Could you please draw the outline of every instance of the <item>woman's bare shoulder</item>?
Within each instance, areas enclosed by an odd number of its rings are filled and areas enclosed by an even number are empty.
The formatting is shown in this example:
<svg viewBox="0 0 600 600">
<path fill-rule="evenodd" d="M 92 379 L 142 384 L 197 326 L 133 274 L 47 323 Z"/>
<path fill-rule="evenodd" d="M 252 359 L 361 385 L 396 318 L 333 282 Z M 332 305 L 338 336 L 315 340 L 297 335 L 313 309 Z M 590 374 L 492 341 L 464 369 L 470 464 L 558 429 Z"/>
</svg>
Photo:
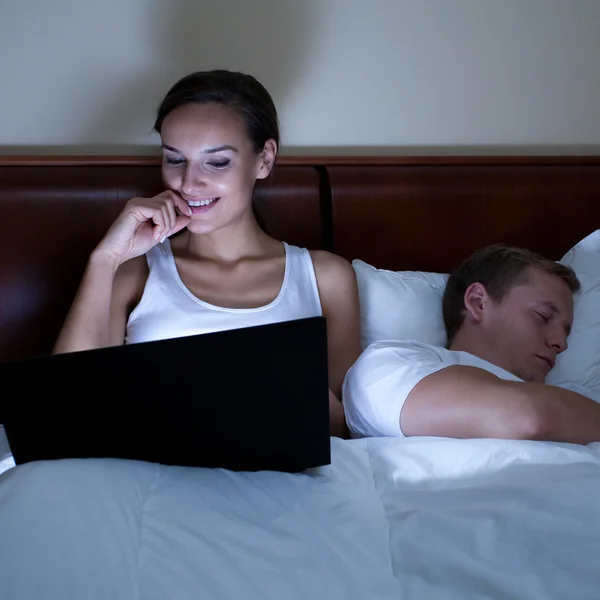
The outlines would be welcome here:
<svg viewBox="0 0 600 600">
<path fill-rule="evenodd" d="M 333 283 L 339 283 L 356 281 L 356 277 L 354 269 L 349 261 L 342 257 L 333 253 L 323 250 L 309 250 L 310 254 L 318 277 L 322 277 L 328 280 L 333 280 Z"/>
<path fill-rule="evenodd" d="M 347 301 L 349 297 L 358 295 L 358 288 L 355 270 L 349 261 L 342 257 L 327 251 L 321 250 L 311 250 L 310 253 L 314 267 L 322 302 L 327 303 L 330 301 L 336 304 L 338 301 Z"/>
</svg>

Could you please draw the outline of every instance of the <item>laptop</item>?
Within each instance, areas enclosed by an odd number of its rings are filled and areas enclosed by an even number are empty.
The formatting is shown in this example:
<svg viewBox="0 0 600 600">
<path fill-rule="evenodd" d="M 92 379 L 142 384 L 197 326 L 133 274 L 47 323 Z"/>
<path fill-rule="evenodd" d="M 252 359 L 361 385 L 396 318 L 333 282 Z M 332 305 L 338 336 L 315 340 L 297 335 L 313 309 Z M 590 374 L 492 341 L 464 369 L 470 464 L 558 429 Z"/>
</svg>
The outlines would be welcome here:
<svg viewBox="0 0 600 600">
<path fill-rule="evenodd" d="M 0 411 L 15 463 L 68 458 L 115 458 L 139 460 L 171 465 L 222 468 L 239 471 L 273 470 L 293 473 L 330 463 L 329 408 L 326 321 L 322 316 L 193 336 L 26 359 L 0 364 L 0 380 L 5 393 Z"/>
</svg>

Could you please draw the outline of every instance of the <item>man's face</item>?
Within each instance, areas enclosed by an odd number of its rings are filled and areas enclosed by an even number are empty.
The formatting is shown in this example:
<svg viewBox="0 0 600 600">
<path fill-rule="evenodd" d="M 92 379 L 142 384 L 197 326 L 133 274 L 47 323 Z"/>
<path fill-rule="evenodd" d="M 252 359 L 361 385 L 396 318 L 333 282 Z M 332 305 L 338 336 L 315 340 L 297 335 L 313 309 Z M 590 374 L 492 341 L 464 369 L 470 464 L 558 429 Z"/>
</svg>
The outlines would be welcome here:
<svg viewBox="0 0 600 600">
<path fill-rule="evenodd" d="M 558 276 L 533 268 L 529 268 L 522 280 L 513 286 L 501 301 L 497 303 L 489 300 L 484 317 L 485 329 L 491 353 L 496 359 L 496 364 L 526 381 L 543 382 L 555 363 L 556 356 L 567 348 L 567 337 L 571 329 L 573 318 L 573 295 L 566 283 Z"/>
</svg>

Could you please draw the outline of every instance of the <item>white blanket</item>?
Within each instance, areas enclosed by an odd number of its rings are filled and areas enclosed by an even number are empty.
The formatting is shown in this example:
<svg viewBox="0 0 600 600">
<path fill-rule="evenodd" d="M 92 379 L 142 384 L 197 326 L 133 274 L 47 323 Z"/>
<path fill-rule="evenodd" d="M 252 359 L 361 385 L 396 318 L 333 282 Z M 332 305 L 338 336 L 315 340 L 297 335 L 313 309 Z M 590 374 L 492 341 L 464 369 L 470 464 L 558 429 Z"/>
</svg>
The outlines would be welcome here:
<svg viewBox="0 0 600 600">
<path fill-rule="evenodd" d="M 332 440 L 332 465 L 305 474 L 247 473 L 172 467 L 118 460 L 74 460 L 29 464 L 10 469 L 0 476 L 0 596 L 1 600 L 189 599 L 281 600 L 472 599 L 567 600 L 600 599 L 600 443 L 584 447 L 557 443 L 413 438 L 409 439 Z"/>
</svg>

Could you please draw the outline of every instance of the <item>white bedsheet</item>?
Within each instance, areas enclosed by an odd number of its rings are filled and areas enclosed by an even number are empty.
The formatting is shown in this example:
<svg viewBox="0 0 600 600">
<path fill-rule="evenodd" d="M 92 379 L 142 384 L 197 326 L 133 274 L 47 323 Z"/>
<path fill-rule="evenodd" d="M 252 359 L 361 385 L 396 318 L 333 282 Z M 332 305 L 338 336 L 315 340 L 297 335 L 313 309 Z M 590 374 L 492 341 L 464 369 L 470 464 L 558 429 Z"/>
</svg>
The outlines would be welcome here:
<svg viewBox="0 0 600 600">
<path fill-rule="evenodd" d="M 332 465 L 306 474 L 250 473 L 171 467 L 119 460 L 75 460 L 28 464 L 11 469 L 0 476 L 0 596 L 1 600 L 190 599 L 266 600 L 399 598 L 425 600 L 451 599 L 596 600 L 600 597 L 600 443 L 588 446 L 535 442 L 413 438 L 409 439 L 332 440 Z"/>
</svg>

